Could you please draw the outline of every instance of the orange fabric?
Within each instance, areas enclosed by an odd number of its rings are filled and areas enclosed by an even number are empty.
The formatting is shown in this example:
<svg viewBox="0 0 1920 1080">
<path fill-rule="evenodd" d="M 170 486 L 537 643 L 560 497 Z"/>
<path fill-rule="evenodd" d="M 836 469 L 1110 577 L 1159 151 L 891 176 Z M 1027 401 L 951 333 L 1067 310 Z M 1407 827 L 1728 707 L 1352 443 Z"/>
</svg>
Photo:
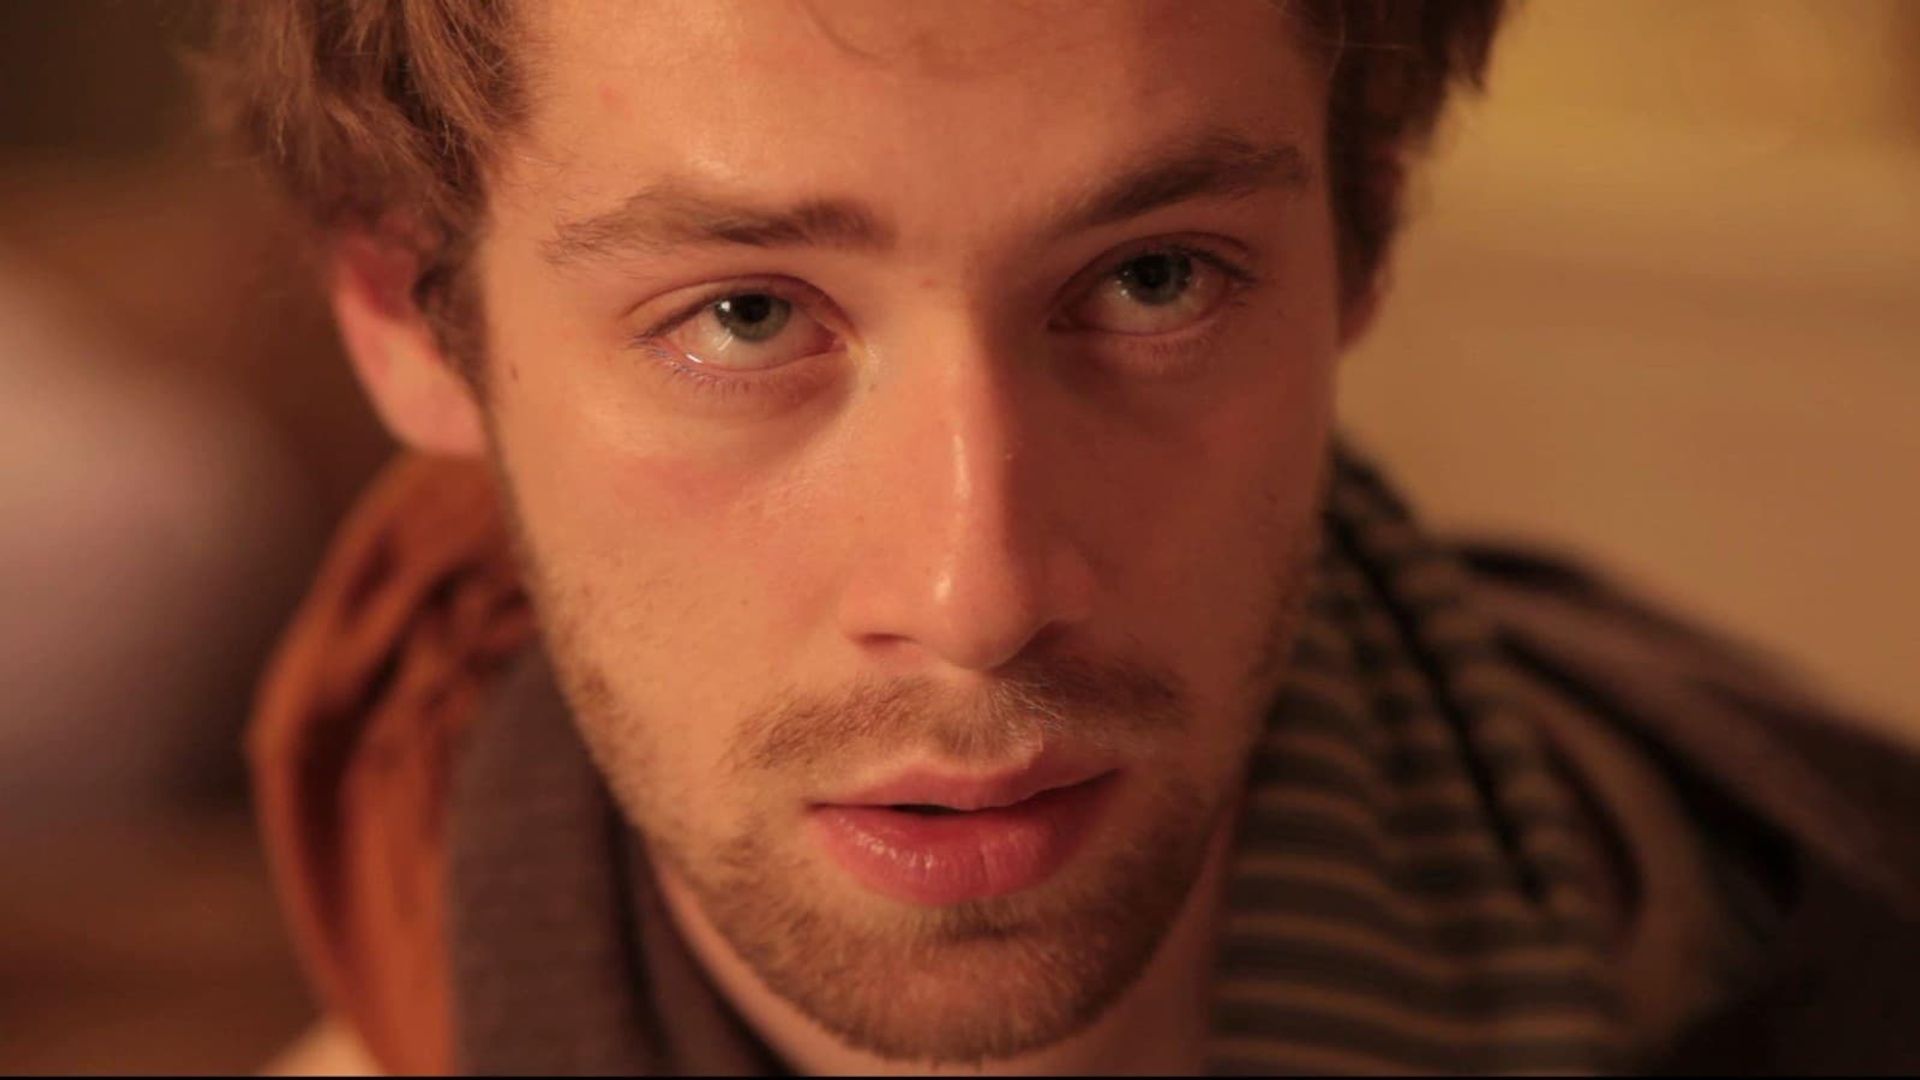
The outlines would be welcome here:
<svg viewBox="0 0 1920 1080">
<path fill-rule="evenodd" d="M 453 1067 L 445 899 L 446 803 L 452 748 L 483 694 L 488 678 L 531 639 L 535 628 L 515 570 L 494 481 L 481 464 L 406 456 L 389 466 L 345 523 L 264 680 L 248 739 L 257 811 L 283 909 L 310 980 L 331 1012 L 351 1023 L 383 1069 L 398 1073 L 448 1073 Z"/>
</svg>

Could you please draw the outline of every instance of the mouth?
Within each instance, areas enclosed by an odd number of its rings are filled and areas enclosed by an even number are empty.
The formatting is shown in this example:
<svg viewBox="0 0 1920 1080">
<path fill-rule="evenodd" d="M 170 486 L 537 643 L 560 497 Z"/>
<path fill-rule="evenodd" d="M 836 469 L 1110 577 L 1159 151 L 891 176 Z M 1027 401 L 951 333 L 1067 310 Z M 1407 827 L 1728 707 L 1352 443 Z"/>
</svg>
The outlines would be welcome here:
<svg viewBox="0 0 1920 1080">
<path fill-rule="evenodd" d="M 924 906 L 938 906 L 1010 894 L 1039 885 L 1057 873 L 1081 847 L 1119 780 L 1119 771 L 1042 760 L 1026 768 L 983 777 L 967 777 L 924 771 L 909 772 L 879 785 L 810 806 L 812 833 L 832 860 L 859 885 L 886 898 Z"/>
<path fill-rule="evenodd" d="M 1045 755 L 1022 767 L 987 774 L 968 776 L 927 768 L 911 769 L 875 785 L 822 800 L 818 805 L 880 807 L 928 816 L 1011 807 L 1045 792 L 1090 781 L 1112 768 L 1068 759 L 1062 755 Z"/>
</svg>

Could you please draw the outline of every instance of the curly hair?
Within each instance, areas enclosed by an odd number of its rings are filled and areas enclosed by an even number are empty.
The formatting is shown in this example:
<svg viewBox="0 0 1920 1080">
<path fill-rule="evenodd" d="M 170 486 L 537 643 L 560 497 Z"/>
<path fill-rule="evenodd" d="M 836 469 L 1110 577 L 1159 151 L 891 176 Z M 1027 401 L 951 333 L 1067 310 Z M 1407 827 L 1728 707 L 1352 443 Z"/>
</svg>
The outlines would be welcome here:
<svg viewBox="0 0 1920 1080">
<path fill-rule="evenodd" d="M 223 125 L 267 170 L 308 221 L 322 231 L 377 227 L 398 217 L 411 225 L 421 263 L 413 297 L 450 345 L 460 340 L 474 313 L 461 274 L 485 208 L 485 166 L 499 137 L 524 117 L 523 85 L 514 50 L 512 0 L 221 0 L 208 72 Z M 1275 0 L 1286 4 L 1330 73 L 1327 158 L 1343 298 L 1351 299 L 1372 287 L 1399 224 L 1406 174 L 1428 141 L 1455 86 L 1480 86 L 1506 0 Z"/>
</svg>

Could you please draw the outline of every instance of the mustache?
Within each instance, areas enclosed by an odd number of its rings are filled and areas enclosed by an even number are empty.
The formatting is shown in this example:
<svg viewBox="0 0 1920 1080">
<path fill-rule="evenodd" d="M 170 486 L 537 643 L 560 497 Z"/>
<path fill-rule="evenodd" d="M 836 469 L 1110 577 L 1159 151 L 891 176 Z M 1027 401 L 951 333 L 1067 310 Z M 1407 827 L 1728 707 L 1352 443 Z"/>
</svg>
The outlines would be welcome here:
<svg viewBox="0 0 1920 1080">
<path fill-rule="evenodd" d="M 1138 662 L 1061 656 L 1016 660 L 979 691 L 957 691 L 928 677 L 865 680 L 826 695 L 788 695 L 752 713 L 727 757 L 732 770 L 747 772 L 811 770 L 911 747 L 930 748 L 961 762 L 993 762 L 1041 742 L 1065 742 L 1106 750 L 1151 737 L 1183 731 L 1189 726 L 1188 690 L 1174 673 Z"/>
</svg>

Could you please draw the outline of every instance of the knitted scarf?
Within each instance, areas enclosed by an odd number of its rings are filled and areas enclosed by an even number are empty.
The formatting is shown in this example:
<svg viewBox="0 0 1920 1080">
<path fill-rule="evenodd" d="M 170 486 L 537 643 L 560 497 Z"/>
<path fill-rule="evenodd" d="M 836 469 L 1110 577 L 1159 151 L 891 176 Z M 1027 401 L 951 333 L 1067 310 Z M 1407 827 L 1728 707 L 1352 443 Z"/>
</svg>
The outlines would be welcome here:
<svg viewBox="0 0 1920 1080">
<path fill-rule="evenodd" d="M 1251 763 L 1218 940 L 1209 1058 L 1218 1073 L 1603 1072 L 1619 1070 L 1712 998 L 1721 976 L 1742 962 L 1702 846 L 1654 773 L 1515 673 L 1472 603 L 1456 560 L 1424 537 L 1378 475 L 1345 451 L 1333 462 L 1317 577 L 1286 685 L 1273 702 Z M 774 1072 L 776 1062 L 719 998 L 673 933 L 628 833 L 582 748 L 536 652 L 512 667 L 466 733 L 452 788 L 448 898 L 453 1040 L 457 1067 L 478 1072 Z"/>
</svg>

